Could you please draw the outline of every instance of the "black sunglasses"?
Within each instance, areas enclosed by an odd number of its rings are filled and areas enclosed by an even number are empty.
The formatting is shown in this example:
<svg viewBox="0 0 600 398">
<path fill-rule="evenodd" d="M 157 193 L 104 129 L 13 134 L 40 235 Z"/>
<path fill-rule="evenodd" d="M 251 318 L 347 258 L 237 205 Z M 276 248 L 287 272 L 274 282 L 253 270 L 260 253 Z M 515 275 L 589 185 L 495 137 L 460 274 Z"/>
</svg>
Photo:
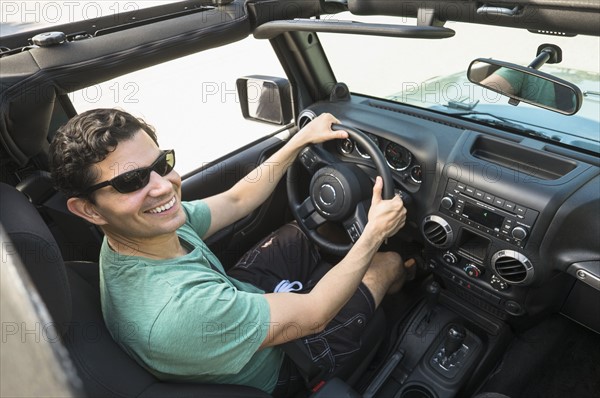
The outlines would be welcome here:
<svg viewBox="0 0 600 398">
<path fill-rule="evenodd" d="M 149 183 L 151 171 L 154 171 L 161 176 L 165 176 L 171 172 L 175 165 L 175 155 L 174 150 L 166 150 L 149 166 L 125 172 L 111 179 L 94 185 L 84 190 L 79 196 L 87 195 L 99 189 L 109 185 L 121 193 L 131 193 L 144 187 Z"/>
</svg>

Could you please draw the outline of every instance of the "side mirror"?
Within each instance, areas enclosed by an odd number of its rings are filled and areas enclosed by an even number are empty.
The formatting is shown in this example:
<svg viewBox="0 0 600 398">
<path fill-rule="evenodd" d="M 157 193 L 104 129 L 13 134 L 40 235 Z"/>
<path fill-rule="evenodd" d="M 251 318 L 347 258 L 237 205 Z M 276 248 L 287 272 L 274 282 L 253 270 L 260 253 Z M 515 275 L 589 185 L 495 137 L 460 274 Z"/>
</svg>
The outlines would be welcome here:
<svg viewBox="0 0 600 398">
<path fill-rule="evenodd" d="M 507 96 L 511 99 L 509 103 L 516 106 L 521 101 L 543 108 L 568 115 L 573 115 L 580 109 L 583 96 L 581 90 L 575 85 L 567 81 L 532 68 L 524 67 L 511 63 L 487 59 L 475 59 L 469 66 L 467 76 L 471 82 L 493 91 Z"/>
<path fill-rule="evenodd" d="M 236 84 L 241 107 L 244 118 L 279 125 L 286 125 L 290 123 L 292 119 L 292 102 L 290 85 L 287 79 L 267 76 L 255 75 L 237 78 Z"/>
</svg>

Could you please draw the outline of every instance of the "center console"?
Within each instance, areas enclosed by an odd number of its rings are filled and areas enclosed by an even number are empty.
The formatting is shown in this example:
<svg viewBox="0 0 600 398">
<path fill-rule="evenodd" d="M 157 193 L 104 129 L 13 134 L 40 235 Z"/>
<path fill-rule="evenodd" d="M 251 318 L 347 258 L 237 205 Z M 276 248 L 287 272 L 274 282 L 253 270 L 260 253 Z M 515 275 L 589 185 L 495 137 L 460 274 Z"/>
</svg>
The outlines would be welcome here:
<svg viewBox="0 0 600 398">
<path fill-rule="evenodd" d="M 393 397 L 398 398 L 449 398 L 458 396 L 465 391 L 473 391 L 481 381 L 498 359 L 511 336 L 509 329 L 503 322 L 497 319 L 492 319 L 475 307 L 468 305 L 451 293 L 444 289 L 436 282 L 431 282 L 427 288 L 427 298 L 411 314 L 410 318 L 404 322 L 396 344 L 388 358 L 363 394 L 363 398 Z"/>
<path fill-rule="evenodd" d="M 445 183 L 437 212 L 424 218 L 421 227 L 423 235 L 429 244 L 425 254 L 428 267 L 445 279 L 450 290 L 473 303 L 501 318 L 511 315 L 520 315 L 524 313 L 523 305 L 511 290 L 511 286 L 526 286 L 533 281 L 535 273 L 533 263 L 529 258 L 525 248 L 539 215 L 537 210 L 509 199 L 503 195 L 492 194 L 476 185 L 449 178 Z"/>
</svg>

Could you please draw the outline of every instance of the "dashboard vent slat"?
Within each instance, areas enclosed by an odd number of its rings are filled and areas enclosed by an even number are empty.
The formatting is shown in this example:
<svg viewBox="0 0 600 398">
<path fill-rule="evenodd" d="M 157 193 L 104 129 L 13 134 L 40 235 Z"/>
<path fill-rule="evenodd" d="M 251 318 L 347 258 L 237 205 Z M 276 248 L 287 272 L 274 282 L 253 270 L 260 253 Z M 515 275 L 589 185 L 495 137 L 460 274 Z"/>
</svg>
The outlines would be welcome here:
<svg viewBox="0 0 600 398">
<path fill-rule="evenodd" d="M 428 216 L 423 222 L 422 227 L 422 231 L 425 237 L 433 246 L 441 248 L 448 247 L 451 243 L 453 235 L 452 230 L 447 222 L 442 218 L 438 216 Z"/>
<path fill-rule="evenodd" d="M 518 252 L 510 250 L 498 251 L 493 255 L 491 260 L 492 266 L 498 276 L 503 280 L 511 284 L 527 284 L 533 277 L 533 267 L 529 259 L 522 254 Z"/>
<path fill-rule="evenodd" d="M 317 115 L 315 113 L 309 110 L 304 110 L 299 116 L 297 126 L 298 124 L 298 129 L 301 129 L 314 119 Z"/>
</svg>

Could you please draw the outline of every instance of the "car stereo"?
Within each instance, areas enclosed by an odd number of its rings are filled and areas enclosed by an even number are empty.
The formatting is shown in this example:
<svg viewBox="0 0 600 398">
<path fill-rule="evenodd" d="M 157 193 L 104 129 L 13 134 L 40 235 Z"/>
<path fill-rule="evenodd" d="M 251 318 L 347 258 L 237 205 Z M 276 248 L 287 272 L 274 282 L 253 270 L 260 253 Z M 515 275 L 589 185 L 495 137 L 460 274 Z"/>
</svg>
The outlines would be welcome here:
<svg viewBox="0 0 600 398">
<path fill-rule="evenodd" d="M 443 196 L 440 202 L 440 212 L 445 214 L 486 234 L 522 248 L 525 244 L 539 212 L 508 200 L 500 196 L 496 196 L 456 180 L 449 179 Z"/>
</svg>

